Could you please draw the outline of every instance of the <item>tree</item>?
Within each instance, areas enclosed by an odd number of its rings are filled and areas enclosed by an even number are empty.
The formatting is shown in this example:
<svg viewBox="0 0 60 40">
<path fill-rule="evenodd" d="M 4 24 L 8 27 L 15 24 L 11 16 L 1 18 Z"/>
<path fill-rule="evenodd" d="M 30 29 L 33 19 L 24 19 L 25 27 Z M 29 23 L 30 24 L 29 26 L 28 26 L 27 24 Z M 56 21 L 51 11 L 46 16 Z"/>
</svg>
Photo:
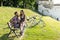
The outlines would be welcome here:
<svg viewBox="0 0 60 40">
<path fill-rule="evenodd" d="M 4 6 L 4 1 L 8 1 L 6 0 L 0 0 L 1 3 L 0 4 L 2 6 Z"/>
<path fill-rule="evenodd" d="M 18 0 L 12 0 L 13 2 L 13 6 L 16 7 L 17 7 L 18 3 Z"/>
<path fill-rule="evenodd" d="M 1 6 L 3 6 L 3 0 L 0 0 L 1 2 Z"/>
<path fill-rule="evenodd" d="M 35 6 L 34 5 L 36 1 L 37 0 L 27 0 L 26 5 L 28 8 L 33 9 L 34 9 Z"/>
<path fill-rule="evenodd" d="M 1 6 L 9 6 L 18 7 L 25 8 L 34 9 L 35 5 L 36 7 L 37 8 L 36 4 L 35 4 L 36 0 L 0 0 L 1 2 L 0 1 Z"/>
<path fill-rule="evenodd" d="M 23 2 L 23 8 L 26 8 L 26 0 L 22 0 Z"/>
</svg>

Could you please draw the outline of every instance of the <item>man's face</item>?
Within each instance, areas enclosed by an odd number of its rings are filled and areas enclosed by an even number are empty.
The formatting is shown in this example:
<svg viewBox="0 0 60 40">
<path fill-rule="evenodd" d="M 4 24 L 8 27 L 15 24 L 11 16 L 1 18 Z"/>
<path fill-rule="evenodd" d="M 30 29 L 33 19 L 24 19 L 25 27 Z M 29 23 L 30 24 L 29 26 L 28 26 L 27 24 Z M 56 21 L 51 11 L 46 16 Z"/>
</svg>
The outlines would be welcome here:
<svg viewBox="0 0 60 40">
<path fill-rule="evenodd" d="M 16 13 L 16 16 L 18 16 L 18 13 Z"/>
</svg>

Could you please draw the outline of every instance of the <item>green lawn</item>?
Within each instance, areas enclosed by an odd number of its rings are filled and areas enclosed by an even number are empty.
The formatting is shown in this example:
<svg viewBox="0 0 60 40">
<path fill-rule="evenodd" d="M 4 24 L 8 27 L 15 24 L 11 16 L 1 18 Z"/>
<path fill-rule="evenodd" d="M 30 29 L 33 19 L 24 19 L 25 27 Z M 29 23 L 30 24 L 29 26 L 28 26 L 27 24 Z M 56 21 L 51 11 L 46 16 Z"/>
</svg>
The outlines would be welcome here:
<svg viewBox="0 0 60 40">
<path fill-rule="evenodd" d="M 60 22 L 55 20 L 55 19 L 52 18 L 47 16 L 43 16 L 42 19 L 44 21 L 45 25 L 43 28 L 40 26 L 44 24 L 40 24 L 40 23 L 32 28 L 26 28 L 26 30 L 23 38 L 21 39 L 24 40 L 60 40 Z M 17 8 L 5 7 L 0 7 L 0 40 L 20 40 L 20 36 L 19 38 L 13 37 L 15 36 L 7 38 L 7 34 L 9 33 L 9 29 L 6 23 L 9 21 L 9 18 L 10 20 L 12 16 L 13 18 L 13 13 L 16 11 L 18 11 L 18 14 L 20 12 L 21 8 Z M 31 16 L 35 15 L 42 16 L 38 14 L 37 13 L 32 11 L 28 9 L 23 9 L 26 15 L 27 16 Z M 11 35 L 12 35 L 12 34 L 11 33 Z"/>
</svg>

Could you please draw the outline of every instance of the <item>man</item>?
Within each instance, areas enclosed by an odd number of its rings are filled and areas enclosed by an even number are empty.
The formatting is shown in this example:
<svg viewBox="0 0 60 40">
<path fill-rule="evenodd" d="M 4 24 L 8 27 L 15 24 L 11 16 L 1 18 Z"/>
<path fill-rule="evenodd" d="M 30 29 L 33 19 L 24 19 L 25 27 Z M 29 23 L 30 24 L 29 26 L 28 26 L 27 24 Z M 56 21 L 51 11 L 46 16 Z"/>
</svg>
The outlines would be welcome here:
<svg viewBox="0 0 60 40">
<path fill-rule="evenodd" d="M 11 20 L 10 18 L 10 22 L 13 27 L 14 25 L 14 28 L 19 28 L 19 22 L 18 13 L 16 11 L 14 14 L 14 18 L 13 16 Z"/>
</svg>

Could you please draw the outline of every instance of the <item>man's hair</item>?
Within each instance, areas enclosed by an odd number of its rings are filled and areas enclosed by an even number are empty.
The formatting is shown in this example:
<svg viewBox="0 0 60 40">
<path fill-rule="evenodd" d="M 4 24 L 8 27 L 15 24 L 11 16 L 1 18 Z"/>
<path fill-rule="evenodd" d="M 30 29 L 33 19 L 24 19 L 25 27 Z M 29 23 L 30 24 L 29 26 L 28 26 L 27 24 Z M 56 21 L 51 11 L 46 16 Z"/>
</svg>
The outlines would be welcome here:
<svg viewBox="0 0 60 40">
<path fill-rule="evenodd" d="M 17 10 L 14 14 L 16 15 L 17 14 Z"/>
</svg>

